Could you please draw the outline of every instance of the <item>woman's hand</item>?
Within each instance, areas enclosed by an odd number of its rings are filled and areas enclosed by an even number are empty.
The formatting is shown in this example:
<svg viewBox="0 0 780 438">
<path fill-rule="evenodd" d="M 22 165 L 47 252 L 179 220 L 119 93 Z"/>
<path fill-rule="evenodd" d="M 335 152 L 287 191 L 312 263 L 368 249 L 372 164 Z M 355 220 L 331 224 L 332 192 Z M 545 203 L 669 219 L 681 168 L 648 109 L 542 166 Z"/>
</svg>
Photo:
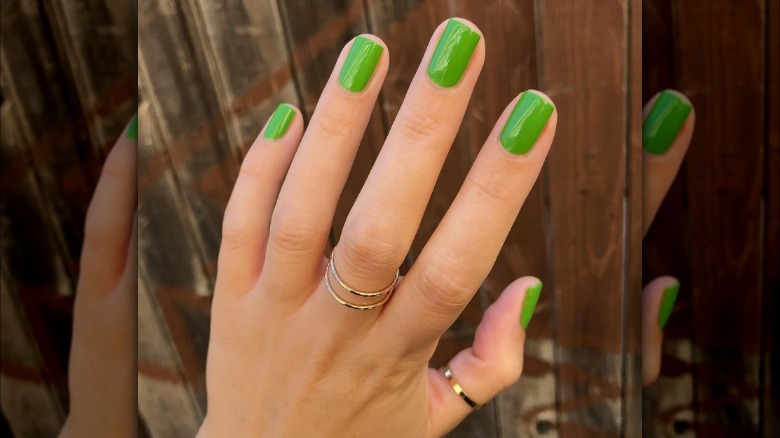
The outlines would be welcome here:
<svg viewBox="0 0 780 438">
<path fill-rule="evenodd" d="M 61 433 L 62 437 L 104 436 L 121 437 L 136 436 L 137 412 L 136 396 L 137 332 L 137 230 L 134 215 L 137 203 L 137 119 L 134 118 L 108 155 L 88 210 L 74 310 L 73 332 L 68 373 L 70 404 L 70 412 Z"/>
<path fill-rule="evenodd" d="M 695 123 L 695 113 L 689 100 L 682 94 L 673 90 L 665 90 L 655 96 L 644 108 L 643 135 L 643 233 L 646 233 L 660 205 L 676 176 L 691 140 Z M 670 316 L 681 284 L 674 277 L 662 276 L 648 283 L 643 290 L 643 313 L 642 340 L 643 384 L 648 385 L 657 379 L 660 369 L 661 350 L 663 339 L 663 330 Z"/>
<path fill-rule="evenodd" d="M 528 90 L 509 103 L 483 146 L 453 204 L 415 262 L 384 305 L 370 310 L 355 310 L 337 302 L 323 283 L 327 275 L 335 296 L 362 306 L 379 300 L 354 296 L 333 277 L 324 255 L 336 205 L 390 63 L 386 47 L 376 36 L 363 35 L 346 44 L 305 132 L 299 111 L 288 105 L 280 105 L 247 154 L 225 214 L 212 319 L 207 368 L 208 411 L 200 436 L 438 436 L 447 432 L 472 411 L 441 371 L 427 368 L 439 338 L 454 321 L 487 276 L 524 201 L 539 174 L 555 133 L 557 113 L 546 95 Z M 362 291 L 375 291 L 389 286 L 409 250 L 441 168 L 461 122 L 484 61 L 484 39 L 473 24 L 460 18 L 442 23 L 435 32 L 398 115 L 371 172 L 348 217 L 333 255 L 335 269 L 345 284 Z M 474 403 L 485 403 L 518 378 L 522 368 L 524 333 L 541 288 L 540 280 L 527 276 L 512 283 L 486 312 L 478 328 L 473 347 L 460 352 L 449 364 L 453 378 Z"/>
</svg>

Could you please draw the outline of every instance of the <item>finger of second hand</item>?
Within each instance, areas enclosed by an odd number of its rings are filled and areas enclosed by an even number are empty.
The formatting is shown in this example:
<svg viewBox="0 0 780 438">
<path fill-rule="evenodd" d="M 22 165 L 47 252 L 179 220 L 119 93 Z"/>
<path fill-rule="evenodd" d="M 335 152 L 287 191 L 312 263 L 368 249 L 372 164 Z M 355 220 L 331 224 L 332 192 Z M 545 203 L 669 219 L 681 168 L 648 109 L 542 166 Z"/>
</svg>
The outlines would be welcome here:
<svg viewBox="0 0 780 438">
<path fill-rule="evenodd" d="M 133 214 L 137 203 L 137 134 L 133 134 L 134 120 L 111 150 L 105 162 L 96 188 L 88 210 L 85 225 L 85 237 L 81 255 L 78 294 L 87 293 L 97 295 L 103 295 L 109 292 L 121 275 L 124 267 L 133 218 Z"/>
</svg>

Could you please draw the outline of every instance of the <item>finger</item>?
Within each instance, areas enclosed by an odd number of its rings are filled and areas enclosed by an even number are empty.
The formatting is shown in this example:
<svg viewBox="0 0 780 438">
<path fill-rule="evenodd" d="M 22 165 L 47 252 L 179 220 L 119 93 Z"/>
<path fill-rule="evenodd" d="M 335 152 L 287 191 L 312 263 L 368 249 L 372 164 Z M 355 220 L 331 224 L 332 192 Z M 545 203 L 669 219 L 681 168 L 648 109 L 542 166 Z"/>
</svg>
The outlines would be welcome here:
<svg viewBox="0 0 780 438">
<path fill-rule="evenodd" d="M 656 380 L 659 374 L 663 336 L 663 330 L 671 314 L 681 284 L 674 277 L 664 276 L 656 279 L 646 285 L 643 291 L 643 317 L 642 346 L 643 384 L 647 385 Z"/>
<path fill-rule="evenodd" d="M 497 395 L 500 391 L 516 382 L 520 376 L 523 365 L 523 348 L 525 340 L 525 331 L 541 291 L 541 282 L 535 277 L 523 277 L 510 284 L 496 301 L 485 312 L 482 320 L 477 329 L 472 347 L 462 351 L 449 361 L 449 366 L 452 376 L 462 388 L 463 392 L 476 403 L 483 404 Z M 429 388 L 430 399 L 429 418 L 430 436 L 441 436 L 452 429 L 473 410 L 455 391 L 450 382 L 440 370 L 429 369 Z"/>
<path fill-rule="evenodd" d="M 288 104 L 281 104 L 276 109 L 250 148 L 243 160 L 239 174 L 225 212 L 219 258 L 217 283 L 220 294 L 239 296 L 249 290 L 256 282 L 262 268 L 272 214 L 278 193 L 301 138 L 303 131 L 303 121 L 298 109 Z"/>
<path fill-rule="evenodd" d="M 453 18 L 439 25 L 430 40 L 425 54 L 383 147 L 345 223 L 341 239 L 334 254 L 334 262 L 345 281 L 358 289 L 370 291 L 379 290 L 388 285 L 408 252 L 443 164 L 461 123 L 474 87 L 484 62 L 484 43 L 476 26 L 466 20 Z"/>
<path fill-rule="evenodd" d="M 557 112 L 547 96 L 537 91 L 529 91 L 523 93 L 507 107 L 481 150 L 455 200 L 398 289 L 384 313 L 390 321 L 390 330 L 413 347 L 419 343 L 427 344 L 436 341 L 467 304 L 490 270 L 522 205 L 538 176 L 553 139 L 557 121 Z"/>
<path fill-rule="evenodd" d="M 643 135 L 643 233 L 647 231 L 662 201 L 675 178 L 690 143 L 695 123 L 695 112 L 689 100 L 683 94 L 673 90 L 664 90 L 653 98 L 644 108 Z"/>
<path fill-rule="evenodd" d="M 137 201 L 137 114 L 131 121 L 108 155 L 87 212 L 85 223 L 85 235 L 81 255 L 78 292 L 102 296 L 112 290 L 123 271 L 125 264 L 133 214 Z"/>
<path fill-rule="evenodd" d="M 271 272 L 284 273 L 280 276 L 263 276 L 260 281 L 269 283 L 264 289 L 283 295 L 288 290 L 298 291 L 318 283 L 327 238 L 336 206 L 386 73 L 389 60 L 384 42 L 372 35 L 362 35 L 352 40 L 343 50 L 319 101 L 282 187 L 272 218 L 264 268 Z M 303 295 L 295 299 L 306 299 Z"/>
</svg>

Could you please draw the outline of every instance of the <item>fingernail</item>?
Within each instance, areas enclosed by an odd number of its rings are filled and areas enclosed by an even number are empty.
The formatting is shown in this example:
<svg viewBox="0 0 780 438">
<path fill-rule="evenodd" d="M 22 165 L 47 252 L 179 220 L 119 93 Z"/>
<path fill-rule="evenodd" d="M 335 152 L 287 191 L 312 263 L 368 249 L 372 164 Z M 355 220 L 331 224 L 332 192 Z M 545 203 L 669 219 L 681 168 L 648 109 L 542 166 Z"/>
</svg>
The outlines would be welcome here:
<svg viewBox="0 0 780 438">
<path fill-rule="evenodd" d="M 555 108 L 553 104 L 539 94 L 529 90 L 522 93 L 511 113 L 500 135 L 500 141 L 503 147 L 513 154 L 524 154 L 530 151 L 533 147 Z"/>
<path fill-rule="evenodd" d="M 692 109 L 692 105 L 685 99 L 673 91 L 665 90 L 660 93 L 643 123 L 643 149 L 652 154 L 662 154 L 669 149 L 679 133 Z"/>
<path fill-rule="evenodd" d="M 531 320 L 542 289 L 542 282 L 528 288 L 525 295 L 521 313 L 521 325 L 524 331 L 526 330 Z"/>
<path fill-rule="evenodd" d="M 136 113 L 131 120 L 127 128 L 126 133 L 126 138 L 128 139 L 137 141 L 138 137 L 137 117 L 137 113 Z"/>
<path fill-rule="evenodd" d="M 434 83 L 444 87 L 452 87 L 460 81 L 468 65 L 474 51 L 481 37 L 479 33 L 457 20 L 450 19 L 436 47 L 428 68 L 428 75 Z"/>
<path fill-rule="evenodd" d="M 659 308 L 658 319 L 659 328 L 663 329 L 667 323 L 671 315 L 678 293 L 680 287 L 680 283 L 675 281 L 673 284 L 671 284 L 665 288 L 663 294 Z"/>
<path fill-rule="evenodd" d="M 296 115 L 296 111 L 289 105 L 283 103 L 278 106 L 272 115 L 266 127 L 264 134 L 264 138 L 273 140 L 281 138 L 286 132 L 290 124 Z"/>
<path fill-rule="evenodd" d="M 383 46 L 363 36 L 358 36 L 355 39 L 346 59 L 339 76 L 339 83 L 346 89 L 352 92 L 359 92 L 363 90 L 370 80 L 384 50 Z"/>
</svg>

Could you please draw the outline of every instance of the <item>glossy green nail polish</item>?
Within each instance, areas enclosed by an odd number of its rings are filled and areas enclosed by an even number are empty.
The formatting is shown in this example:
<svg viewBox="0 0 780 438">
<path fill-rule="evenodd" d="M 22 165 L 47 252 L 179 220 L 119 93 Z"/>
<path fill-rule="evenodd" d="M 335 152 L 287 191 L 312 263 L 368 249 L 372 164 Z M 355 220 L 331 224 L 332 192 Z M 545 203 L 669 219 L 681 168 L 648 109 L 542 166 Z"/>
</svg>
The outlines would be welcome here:
<svg viewBox="0 0 780 438">
<path fill-rule="evenodd" d="M 466 70 L 473 53 L 481 37 L 479 33 L 457 20 L 450 19 L 436 47 L 428 68 L 428 76 L 437 84 L 444 87 L 452 87 L 458 83 Z"/>
<path fill-rule="evenodd" d="M 525 154 L 531 150 L 554 110 L 554 105 L 538 94 L 532 91 L 524 91 L 520 97 L 500 134 L 500 141 L 503 147 L 513 154 Z"/>
<path fill-rule="evenodd" d="M 127 128 L 126 133 L 126 138 L 137 141 L 138 137 L 137 113 L 136 113 L 131 120 Z"/>
<path fill-rule="evenodd" d="M 680 286 L 680 282 L 675 282 L 665 288 L 663 294 L 659 308 L 658 317 L 658 323 L 660 328 L 663 329 L 667 323 L 671 315 L 678 293 Z"/>
<path fill-rule="evenodd" d="M 649 153 L 654 154 L 661 154 L 665 152 L 669 149 L 679 133 L 692 109 L 692 105 L 676 93 L 668 90 L 660 92 L 650 111 L 643 122 L 643 149 Z"/>
<path fill-rule="evenodd" d="M 285 133 L 296 114 L 295 110 L 290 105 L 284 104 L 280 104 L 273 113 L 266 127 L 264 134 L 264 138 L 273 140 L 281 138 Z"/>
<path fill-rule="evenodd" d="M 383 46 L 363 36 L 358 36 L 355 39 L 346 59 L 339 76 L 339 83 L 346 89 L 352 92 L 359 92 L 363 90 L 370 80 L 384 50 Z"/>
<path fill-rule="evenodd" d="M 521 327 L 526 330 L 531 320 L 543 286 L 541 282 L 528 288 L 525 295 L 521 313 Z"/>
</svg>

